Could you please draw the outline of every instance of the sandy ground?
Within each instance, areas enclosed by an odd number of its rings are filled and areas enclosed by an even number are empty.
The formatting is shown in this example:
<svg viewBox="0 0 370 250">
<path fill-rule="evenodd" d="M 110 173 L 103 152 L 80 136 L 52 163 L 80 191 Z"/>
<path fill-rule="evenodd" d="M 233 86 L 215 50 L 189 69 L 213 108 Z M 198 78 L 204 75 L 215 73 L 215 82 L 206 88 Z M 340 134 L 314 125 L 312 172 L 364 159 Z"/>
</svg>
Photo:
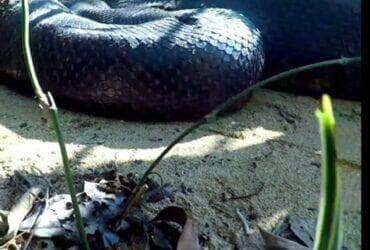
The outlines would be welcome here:
<svg viewBox="0 0 370 250">
<path fill-rule="evenodd" d="M 244 109 L 221 120 L 215 124 L 204 127 L 186 138 L 163 160 L 157 170 L 166 182 L 170 183 L 177 189 L 175 204 L 184 207 L 197 222 L 200 230 L 210 238 L 210 245 L 217 249 L 229 249 L 235 240 L 235 235 L 243 233 L 241 224 L 235 212 L 236 207 L 252 218 L 252 223 L 257 224 L 266 229 L 271 229 L 281 217 L 287 214 L 297 215 L 307 219 L 314 228 L 318 205 L 320 185 L 320 138 L 314 112 L 320 102 L 312 98 L 298 96 L 266 90 L 260 90 L 254 94 L 250 102 Z M 61 124 L 76 177 L 86 173 L 102 171 L 113 160 L 121 173 L 131 172 L 142 173 L 150 163 L 189 123 L 149 123 L 127 122 L 93 117 L 60 109 Z M 0 84 L 0 210 L 9 208 L 19 193 L 15 187 L 11 177 L 15 169 L 30 173 L 36 166 L 54 185 L 54 192 L 65 192 L 58 147 L 52 133 L 43 123 L 35 101 L 30 98 L 20 96 Z M 360 103 L 338 100 L 334 100 L 338 137 L 338 146 L 339 166 L 342 171 L 344 222 L 344 245 L 350 249 L 360 249 L 360 224 L 361 220 L 360 199 L 361 152 Z M 81 178 L 75 178 L 78 189 L 82 186 Z"/>
</svg>

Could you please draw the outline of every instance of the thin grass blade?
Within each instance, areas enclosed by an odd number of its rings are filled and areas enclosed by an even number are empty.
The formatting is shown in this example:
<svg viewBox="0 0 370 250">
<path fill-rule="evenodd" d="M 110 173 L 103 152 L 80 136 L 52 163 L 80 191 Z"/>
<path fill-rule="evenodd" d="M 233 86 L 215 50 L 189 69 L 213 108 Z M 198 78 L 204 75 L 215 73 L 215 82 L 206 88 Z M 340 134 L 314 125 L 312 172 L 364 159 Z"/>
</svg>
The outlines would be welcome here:
<svg viewBox="0 0 370 250">
<path fill-rule="evenodd" d="M 329 95 L 323 95 L 322 100 L 321 109 L 316 110 L 316 115 L 320 126 L 322 150 L 321 179 L 321 193 L 319 213 L 316 231 L 314 250 L 335 250 L 341 248 L 342 240 L 341 218 L 340 195 L 340 175 L 339 170 L 336 166 L 335 131 L 335 121 L 331 101 Z"/>
</svg>

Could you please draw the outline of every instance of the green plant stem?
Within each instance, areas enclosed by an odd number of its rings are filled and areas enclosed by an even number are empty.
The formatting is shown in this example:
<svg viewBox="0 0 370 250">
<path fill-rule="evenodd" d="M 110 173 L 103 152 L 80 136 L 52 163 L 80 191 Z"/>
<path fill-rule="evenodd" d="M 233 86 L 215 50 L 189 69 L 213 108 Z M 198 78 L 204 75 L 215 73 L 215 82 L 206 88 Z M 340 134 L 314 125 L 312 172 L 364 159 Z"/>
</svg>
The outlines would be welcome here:
<svg viewBox="0 0 370 250">
<path fill-rule="evenodd" d="M 52 124 L 55 132 L 56 138 L 59 144 L 60 149 L 63 163 L 63 168 L 67 187 L 71 198 L 72 204 L 76 218 L 76 224 L 83 248 L 87 250 L 89 247 L 87 237 L 85 232 L 82 217 L 79 208 L 76 192 L 74 188 L 71 170 L 69 163 L 67 152 L 64 141 L 61 131 L 58 117 L 57 108 L 54 101 L 52 96 L 48 91 L 48 95 L 51 105 L 49 108 L 51 115 Z"/>
<path fill-rule="evenodd" d="M 321 134 L 322 154 L 321 177 L 321 190 L 319 214 L 317 224 L 314 248 L 316 250 L 335 250 L 341 248 L 341 220 L 340 197 L 340 179 L 339 172 L 336 166 L 335 131 L 335 122 L 331 102 L 329 96 L 324 95 L 322 99 L 322 110 L 317 110 L 316 114 L 319 123 Z"/>
<path fill-rule="evenodd" d="M 22 0 L 22 8 L 23 12 L 22 25 L 22 46 L 26 69 L 30 78 L 33 90 L 40 103 L 43 107 L 47 107 L 50 105 L 47 98 L 46 94 L 43 92 L 38 80 L 35 70 L 33 62 L 32 57 L 30 46 L 29 31 L 29 7 L 28 0 Z"/>
<path fill-rule="evenodd" d="M 295 68 L 278 74 L 258 82 L 252 86 L 236 95 L 230 98 L 225 102 L 217 107 L 209 114 L 205 117 L 208 117 L 208 122 L 212 122 L 218 117 L 220 113 L 224 112 L 232 107 L 234 104 L 244 100 L 248 97 L 253 90 L 266 86 L 267 84 L 281 80 L 298 73 L 315 69 L 337 65 L 346 65 L 355 63 L 359 63 L 361 61 L 361 57 L 355 57 L 353 58 L 343 58 L 324 61 Z"/>
<path fill-rule="evenodd" d="M 142 177 L 130 198 L 127 203 L 126 208 L 131 207 L 131 203 L 135 194 L 141 187 L 145 183 L 147 178 L 153 170 L 170 150 L 185 137 L 192 132 L 204 124 L 213 122 L 218 119 L 221 114 L 228 110 L 236 104 L 245 101 L 249 96 L 253 90 L 266 86 L 267 84 L 281 80 L 298 73 L 319 68 L 327 67 L 337 65 L 346 65 L 361 62 L 361 57 L 354 57 L 352 58 L 343 58 L 324 61 L 292 69 L 273 76 L 261 81 L 257 82 L 257 83 L 236 95 L 230 98 L 225 102 L 216 107 L 216 108 L 197 122 L 188 128 L 170 143 L 154 161 L 148 168 Z M 128 214 L 125 210 L 123 214 Z"/>
<path fill-rule="evenodd" d="M 133 191 L 129 199 L 126 204 L 126 206 L 119 220 L 117 221 L 116 228 L 118 228 L 122 220 L 126 217 L 129 212 L 129 210 L 132 206 L 135 201 L 135 197 L 137 197 L 137 194 L 145 183 L 147 178 L 152 172 L 152 171 L 158 164 L 169 151 L 179 142 L 186 136 L 197 128 L 201 126 L 203 124 L 207 121 L 203 118 L 188 128 L 179 136 L 173 141 L 171 143 L 155 160 L 144 174 Z"/>
<path fill-rule="evenodd" d="M 48 91 L 48 96 L 44 93 L 40 85 L 35 71 L 30 47 L 29 42 L 29 7 L 28 0 L 22 0 L 23 17 L 22 19 L 23 23 L 22 32 L 22 41 L 23 51 L 25 63 L 32 85 L 35 94 L 38 99 L 42 109 L 48 111 L 50 115 L 52 124 L 61 152 L 64 173 L 67 187 L 71 197 L 72 204 L 74 211 L 76 219 L 76 224 L 80 237 L 81 242 L 83 249 L 89 249 L 88 241 L 86 235 L 81 214 L 79 208 L 76 193 L 73 185 L 72 174 L 70 169 L 68 157 L 65 145 L 59 124 L 57 109 L 56 105 L 52 96 Z"/>
</svg>

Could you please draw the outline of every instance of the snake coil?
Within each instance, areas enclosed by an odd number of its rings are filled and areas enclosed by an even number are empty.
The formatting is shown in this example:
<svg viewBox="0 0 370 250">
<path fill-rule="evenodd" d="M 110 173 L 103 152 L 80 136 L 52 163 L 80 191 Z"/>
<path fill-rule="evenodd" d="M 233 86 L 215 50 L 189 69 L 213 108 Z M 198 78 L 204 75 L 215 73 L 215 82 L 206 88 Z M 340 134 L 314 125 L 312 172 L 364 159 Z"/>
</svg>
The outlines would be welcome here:
<svg viewBox="0 0 370 250">
<path fill-rule="evenodd" d="M 242 0 L 184 1 L 165 0 L 159 1 L 133 0 L 30 0 L 31 47 L 37 71 L 43 88 L 52 92 L 59 104 L 76 109 L 123 117 L 150 117 L 163 120 L 198 118 L 208 112 L 217 105 L 255 83 L 258 79 L 289 68 L 342 56 L 359 55 L 360 47 L 358 1 L 340 0 L 263 0 Z M 26 79 L 21 53 L 20 36 L 20 0 L 11 0 L 0 4 L 0 74 L 10 75 L 18 79 Z"/>
</svg>

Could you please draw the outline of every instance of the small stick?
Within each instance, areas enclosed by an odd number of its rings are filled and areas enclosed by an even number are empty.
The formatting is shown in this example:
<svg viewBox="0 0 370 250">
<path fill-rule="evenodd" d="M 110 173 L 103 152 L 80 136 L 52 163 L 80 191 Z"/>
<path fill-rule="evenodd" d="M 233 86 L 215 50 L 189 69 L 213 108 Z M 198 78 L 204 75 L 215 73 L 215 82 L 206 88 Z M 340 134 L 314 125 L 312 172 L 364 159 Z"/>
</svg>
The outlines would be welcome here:
<svg viewBox="0 0 370 250">
<path fill-rule="evenodd" d="M 236 208 L 236 212 L 238 216 L 242 223 L 244 229 L 247 235 L 251 234 L 251 230 L 249 224 L 247 220 L 243 215 L 238 208 Z"/>
<path fill-rule="evenodd" d="M 47 195 L 44 199 L 45 204 L 44 205 L 38 212 L 38 213 L 32 225 L 30 230 L 30 234 L 25 244 L 24 245 L 23 250 L 27 250 L 28 247 L 34 235 L 34 230 L 37 224 L 37 222 L 40 216 L 47 207 L 48 203 L 47 202 L 48 197 L 49 199 L 49 194 L 48 196 L 49 191 L 47 191 Z"/>
<path fill-rule="evenodd" d="M 119 220 L 117 221 L 116 225 L 116 229 L 118 229 L 119 228 L 121 223 L 123 219 L 125 219 L 128 214 L 133 206 L 139 202 L 139 201 L 148 189 L 149 188 L 147 184 L 143 184 L 145 185 L 141 186 L 138 192 L 134 193 L 135 194 L 130 197 L 132 197 L 132 201 L 128 202 L 123 214 L 121 215 Z"/>
<path fill-rule="evenodd" d="M 233 196 L 227 199 L 224 200 L 227 201 L 234 200 L 243 199 L 250 199 L 250 198 L 259 194 L 260 194 L 264 187 L 263 183 L 257 190 L 249 194 L 242 196 Z"/>
</svg>

